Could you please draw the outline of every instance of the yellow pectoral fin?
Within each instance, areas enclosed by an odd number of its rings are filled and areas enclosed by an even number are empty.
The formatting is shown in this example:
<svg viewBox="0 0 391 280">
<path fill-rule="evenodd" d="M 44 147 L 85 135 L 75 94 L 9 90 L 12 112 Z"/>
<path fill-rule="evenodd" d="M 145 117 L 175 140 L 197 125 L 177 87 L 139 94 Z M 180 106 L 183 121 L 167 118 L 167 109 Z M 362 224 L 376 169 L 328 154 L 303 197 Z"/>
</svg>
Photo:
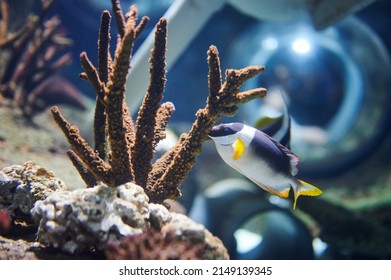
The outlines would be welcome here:
<svg viewBox="0 0 391 280">
<path fill-rule="evenodd" d="M 232 146 L 234 151 L 233 154 L 233 158 L 234 160 L 238 160 L 243 154 L 245 150 L 245 145 L 243 141 L 239 138 L 232 144 Z"/>
</svg>

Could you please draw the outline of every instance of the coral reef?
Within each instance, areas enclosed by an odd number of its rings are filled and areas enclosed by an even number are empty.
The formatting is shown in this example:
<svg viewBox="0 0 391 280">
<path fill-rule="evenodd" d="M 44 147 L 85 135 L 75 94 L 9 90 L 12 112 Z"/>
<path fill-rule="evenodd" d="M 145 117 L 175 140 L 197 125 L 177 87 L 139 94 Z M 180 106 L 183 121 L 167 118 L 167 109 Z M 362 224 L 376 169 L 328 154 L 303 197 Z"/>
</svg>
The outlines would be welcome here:
<svg viewBox="0 0 391 280">
<path fill-rule="evenodd" d="M 84 52 L 79 56 L 84 72 L 79 76 L 88 81 L 96 93 L 96 102 L 94 124 L 94 144 L 93 149 L 80 134 L 78 127 L 72 125 L 65 119 L 56 105 L 51 111 L 55 121 L 64 133 L 71 147 L 67 154 L 88 187 L 71 191 L 51 172 L 28 161 L 23 165 L 4 168 L 0 174 L 0 203 L 14 218 L 38 224 L 38 241 L 42 244 L 73 254 L 99 252 L 105 248 L 108 242 L 125 257 L 176 259 L 180 258 L 229 259 L 228 253 L 221 241 L 202 226 L 182 214 L 168 211 L 166 200 L 180 198 L 179 186 L 193 165 L 210 130 L 220 117 L 234 115 L 238 109 L 237 105 L 265 95 L 267 90 L 260 88 L 241 93 L 239 88 L 247 80 L 262 72 L 264 67 L 251 66 L 240 70 L 228 70 L 223 84 L 217 48 L 212 45 L 208 52 L 209 76 L 209 95 L 205 107 L 197 112 L 197 118 L 188 134 L 182 134 L 176 146 L 155 161 L 154 157 L 157 144 L 166 137 L 166 126 L 175 108 L 171 102 L 162 102 L 166 79 L 165 58 L 167 39 L 167 21 L 162 19 L 156 24 L 155 43 L 150 61 L 150 82 L 135 123 L 131 117 L 125 99 L 125 81 L 129 71 L 134 42 L 149 20 L 145 16 L 137 25 L 138 17 L 136 6 L 131 6 L 129 12 L 124 15 L 117 0 L 112 0 L 114 17 L 117 23 L 118 35 L 117 46 L 113 56 L 109 50 L 111 14 L 107 11 L 102 12 L 98 43 L 98 67 L 96 68 Z M 149 245 L 162 249 L 154 255 L 147 251 Z M 130 246 L 124 236 L 139 243 Z M 137 255 L 131 255 L 133 251 L 142 249 Z"/>
<path fill-rule="evenodd" d="M 64 190 L 66 188 L 62 180 L 54 176 L 52 172 L 42 167 L 38 166 L 33 162 L 25 162 L 23 166 L 19 165 L 15 165 L 3 168 L 0 172 L 0 209 L 6 209 L 11 216 L 16 220 L 29 220 L 31 210 L 37 201 L 46 199 L 51 194 L 55 192 Z"/>
<path fill-rule="evenodd" d="M 41 1 L 41 12 L 37 15 L 30 15 L 22 27 L 14 33 L 9 29 L 10 21 L 9 5 L 16 4 L 5 0 L 1 3 L 0 38 L 0 59 L 2 62 L 0 69 L 0 104 L 5 103 L 6 99 L 11 100 L 11 105 L 19 107 L 27 118 L 32 116 L 55 104 L 67 104 L 80 109 L 85 109 L 85 106 L 82 95 L 70 82 L 63 78 L 58 74 L 59 70 L 71 62 L 70 54 L 61 52 L 64 48 L 70 45 L 71 41 L 60 30 L 60 20 L 56 17 L 45 20 L 48 11 L 56 0 L 47 0 Z"/>
<path fill-rule="evenodd" d="M 213 235 L 202 225 L 195 222 L 188 217 L 182 214 L 178 214 L 172 213 L 170 221 L 162 225 L 161 232 L 174 232 L 177 238 L 184 241 L 190 242 L 196 244 L 203 243 L 203 248 L 201 256 L 202 259 L 229 259 L 228 253 L 221 240 Z"/>
<path fill-rule="evenodd" d="M 98 247 L 108 241 L 116 241 L 123 236 L 140 233 L 148 227 L 146 220 L 149 216 L 148 205 L 148 200 L 141 187 L 128 183 L 115 188 L 109 188 L 103 185 L 99 185 L 93 188 L 81 189 L 70 192 L 55 192 L 45 200 L 37 202 L 31 213 L 33 218 L 39 222 L 38 239 L 45 244 L 49 244 L 61 248 L 65 251 L 70 253 L 81 252 L 89 249 L 92 247 Z"/>
<path fill-rule="evenodd" d="M 0 212 L 0 234 L 5 233 L 11 228 L 12 219 L 10 215 L 7 210 L 3 209 L 1 209 Z"/>
<path fill-rule="evenodd" d="M 201 255 L 203 247 L 203 243 L 193 243 L 186 241 L 182 241 L 175 237 L 175 233 L 169 232 L 165 235 L 158 231 L 151 229 L 139 235 L 129 236 L 122 239 L 120 244 L 109 244 L 105 250 L 105 253 L 108 259 L 119 260 L 188 260 L 201 259 Z"/>
<path fill-rule="evenodd" d="M 0 260 L 34 260 L 38 259 L 34 252 L 38 249 L 43 249 L 44 247 L 43 245 L 37 242 L 29 242 L 25 240 L 15 240 L 7 238 L 0 236 Z"/>
<path fill-rule="evenodd" d="M 131 252 L 124 252 L 128 239 L 122 240 L 125 235 L 132 240 L 139 240 L 139 245 L 134 244 L 134 246 L 147 246 L 144 241 L 144 237 L 136 237 L 150 229 L 158 230 L 166 250 L 158 253 L 159 246 L 153 248 L 155 253 L 151 254 L 147 251 L 139 252 L 140 255 L 133 255 L 133 258 L 142 257 L 161 257 L 165 254 L 169 254 L 166 242 L 173 242 L 174 238 L 181 245 L 188 243 L 194 246 L 199 243 L 200 255 L 203 259 L 228 259 L 227 252 L 220 240 L 214 237 L 201 225 L 197 224 L 182 214 L 170 212 L 162 205 L 150 203 L 142 188 L 132 183 L 126 183 L 115 188 L 111 188 L 101 184 L 91 188 L 60 192 L 55 192 L 44 200 L 37 202 L 31 212 L 34 219 L 39 222 L 38 239 L 42 243 L 58 247 L 69 253 L 80 253 L 94 249 L 103 250 L 108 241 L 111 245 L 111 257 L 115 259 L 114 251 L 121 251 L 122 256 L 130 257 Z M 171 246 L 173 256 L 177 256 L 178 251 Z M 151 244 L 155 241 L 151 239 Z M 190 247 L 186 245 L 184 249 Z M 153 235 L 155 239 L 157 235 Z"/>
<path fill-rule="evenodd" d="M 264 68 L 260 66 L 252 66 L 239 70 L 226 70 L 226 82 L 222 83 L 220 64 L 217 48 L 212 45 L 208 52 L 209 76 L 209 95 L 205 107 L 197 112 L 197 118 L 188 134 L 182 134 L 176 146 L 169 151 L 154 163 L 152 161 L 157 143 L 165 137 L 165 129 L 170 116 L 174 110 L 174 106 L 169 102 L 161 104 L 166 79 L 165 74 L 165 57 L 167 34 L 167 23 L 165 19 L 161 19 L 156 26 L 154 47 L 150 61 L 150 82 L 135 124 L 130 116 L 125 100 L 125 82 L 130 66 L 131 55 L 134 41 L 147 22 L 146 17 L 137 25 L 137 9 L 133 5 L 127 14 L 123 15 L 118 2 L 113 0 L 113 9 L 119 35 L 116 51 L 112 60 L 108 48 L 110 17 L 109 11 L 102 12 L 98 45 L 99 53 L 98 70 L 89 60 L 86 53 L 81 53 L 81 63 L 84 71 L 80 76 L 89 81 L 97 94 L 95 114 L 95 145 L 93 150 L 81 136 L 77 127 L 71 126 L 56 107 L 51 108 L 55 120 L 63 131 L 73 151 L 69 153 L 72 160 L 89 187 L 99 181 L 113 187 L 129 182 L 133 182 L 143 187 L 151 202 L 162 203 L 167 199 L 178 199 L 181 195 L 179 185 L 193 166 L 203 144 L 208 138 L 208 133 L 219 118 L 234 115 L 238 109 L 237 105 L 266 95 L 266 90 L 262 88 L 240 92 L 240 86 L 247 80 L 261 73 Z"/>
<path fill-rule="evenodd" d="M 90 148 L 80 135 L 76 127 L 72 127 L 54 107 L 54 115 L 72 142 L 68 155 L 89 188 L 71 192 L 52 172 L 26 160 L 34 159 L 42 166 L 48 166 L 74 189 L 84 187 L 65 155 L 68 145 L 61 135 L 56 135 L 57 126 L 52 128 L 46 113 L 35 116 L 36 123 L 43 123 L 39 130 L 25 122 L 23 118 L 39 111 L 43 107 L 36 107 L 43 101 L 46 108 L 66 85 L 60 76 L 40 80 L 40 75 L 50 74 L 48 68 L 59 66 L 66 61 L 54 59 L 60 49 L 69 43 L 58 30 L 58 19 L 44 23 L 43 19 L 53 1 L 43 0 L 41 15 L 29 17 L 23 26 L 15 32 L 10 26 L 15 22 L 7 10 L 15 2 L 3 0 L 1 4 L 0 35 L 0 105 L 7 104 L 9 97 L 15 106 L 1 106 L 0 111 L 0 164 L 4 166 L 16 164 L 0 170 L 0 259 L 92 259 L 96 258 L 131 259 L 227 259 L 228 255 L 221 241 L 200 225 L 183 215 L 171 212 L 161 204 L 167 198 L 176 198 L 180 195 L 179 184 L 192 166 L 209 129 L 220 116 L 234 114 L 238 104 L 266 94 L 263 88 L 241 94 L 238 87 L 246 79 L 262 71 L 262 67 L 251 67 L 240 70 L 228 70 L 223 84 L 217 49 L 212 46 L 208 52 L 209 78 L 209 96 L 205 107 L 197 112 L 197 118 L 189 134 L 183 134 L 175 147 L 156 161 L 152 158 L 157 142 L 165 137 L 165 128 L 174 109 L 173 103 L 165 102 L 162 97 L 165 82 L 164 57 L 166 34 L 166 23 L 164 19 L 158 24 L 155 46 L 151 60 L 151 82 L 135 124 L 129 116 L 123 94 L 123 82 L 129 69 L 132 44 L 147 22 L 146 17 L 136 26 L 137 13 L 134 7 L 124 16 L 118 1 L 113 0 L 113 14 L 119 34 L 118 47 L 113 56 L 109 50 L 111 14 L 106 10 L 102 15 L 99 36 L 98 64 L 96 69 L 84 52 L 81 56 L 83 71 L 81 77 L 89 81 L 97 94 L 95 113 L 95 145 Z M 363 166 L 340 178 L 329 178 L 317 185 L 328 186 L 324 198 L 304 199 L 295 214 L 307 222 L 313 234 L 327 244 L 328 248 L 320 258 L 344 259 L 391 259 L 391 219 L 391 183 L 389 157 L 390 143 L 386 148 L 379 151 L 377 157 L 368 160 Z M 202 182 L 207 187 L 216 177 L 217 172 L 225 179 L 225 169 L 219 173 L 219 164 L 210 155 L 201 170 L 202 177 L 214 177 Z M 51 32 L 53 36 L 43 45 L 42 39 Z M 69 89 L 67 97 L 78 102 Z M 31 208 L 36 221 L 40 225 L 32 224 Z M 48 54 L 42 60 L 39 49 Z M 11 108 L 23 104 L 22 111 Z M 62 107 L 62 112 L 72 118 L 73 112 L 68 114 Z M 210 161 L 215 172 L 209 173 Z"/>
</svg>

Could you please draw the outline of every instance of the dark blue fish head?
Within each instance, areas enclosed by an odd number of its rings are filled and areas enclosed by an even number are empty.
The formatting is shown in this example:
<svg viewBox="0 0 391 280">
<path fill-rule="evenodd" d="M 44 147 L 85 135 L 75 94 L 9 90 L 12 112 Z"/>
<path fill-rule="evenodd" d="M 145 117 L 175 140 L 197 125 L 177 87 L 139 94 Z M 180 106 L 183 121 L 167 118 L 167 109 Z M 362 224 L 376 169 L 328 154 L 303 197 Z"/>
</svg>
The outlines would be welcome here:
<svg viewBox="0 0 391 280">
<path fill-rule="evenodd" d="M 213 127 L 209 134 L 210 137 L 218 137 L 230 135 L 234 134 L 242 130 L 244 126 L 244 124 L 236 122 L 235 123 L 221 124 Z"/>
</svg>

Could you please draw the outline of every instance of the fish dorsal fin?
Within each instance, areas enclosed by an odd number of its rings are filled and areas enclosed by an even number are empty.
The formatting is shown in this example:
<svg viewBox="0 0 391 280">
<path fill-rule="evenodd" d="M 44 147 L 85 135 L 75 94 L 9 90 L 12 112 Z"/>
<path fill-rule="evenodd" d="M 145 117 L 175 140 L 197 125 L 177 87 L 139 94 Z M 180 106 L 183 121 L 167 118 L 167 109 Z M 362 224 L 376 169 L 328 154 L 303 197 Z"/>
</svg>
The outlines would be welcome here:
<svg viewBox="0 0 391 280">
<path fill-rule="evenodd" d="M 298 171 L 298 170 L 297 166 L 300 160 L 300 158 L 290 150 L 277 141 L 271 137 L 265 134 L 266 136 L 270 138 L 273 143 L 287 156 L 288 156 L 290 160 L 291 172 L 293 176 L 297 175 Z"/>
<path fill-rule="evenodd" d="M 236 160 L 238 160 L 243 154 L 245 150 L 245 144 L 241 138 L 237 138 L 233 144 L 232 145 L 234 151 L 233 155 L 233 159 Z"/>
</svg>

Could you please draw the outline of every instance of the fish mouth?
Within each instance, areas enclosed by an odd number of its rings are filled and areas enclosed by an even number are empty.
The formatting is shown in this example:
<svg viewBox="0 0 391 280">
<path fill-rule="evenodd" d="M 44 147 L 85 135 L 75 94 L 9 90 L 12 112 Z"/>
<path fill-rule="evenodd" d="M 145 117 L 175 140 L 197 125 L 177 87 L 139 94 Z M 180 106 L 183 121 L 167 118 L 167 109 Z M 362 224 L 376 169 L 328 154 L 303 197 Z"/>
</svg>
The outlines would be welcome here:
<svg viewBox="0 0 391 280">
<path fill-rule="evenodd" d="M 227 144 L 219 144 L 222 146 L 232 146 L 233 143 L 229 143 Z"/>
</svg>

